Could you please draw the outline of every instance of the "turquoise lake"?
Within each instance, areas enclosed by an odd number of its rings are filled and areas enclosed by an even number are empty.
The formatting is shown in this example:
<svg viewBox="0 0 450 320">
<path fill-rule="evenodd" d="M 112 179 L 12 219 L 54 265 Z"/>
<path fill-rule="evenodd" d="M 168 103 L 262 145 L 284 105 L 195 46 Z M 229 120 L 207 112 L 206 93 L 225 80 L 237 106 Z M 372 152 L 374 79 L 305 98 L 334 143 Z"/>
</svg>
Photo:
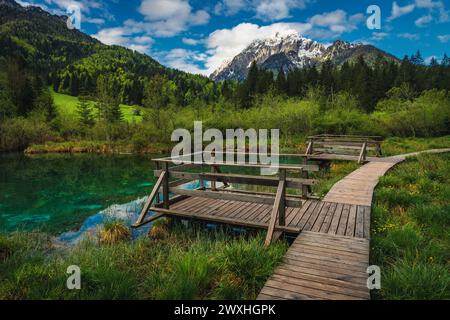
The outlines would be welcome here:
<svg viewBox="0 0 450 320">
<path fill-rule="evenodd" d="M 162 155 L 122 155 L 68 154 L 26 155 L 18 154 L 0 154 L 0 232 L 27 231 L 36 230 L 58 235 L 62 241 L 78 241 L 84 233 L 88 233 L 107 219 L 119 219 L 130 225 L 136 221 L 146 196 L 150 193 L 156 180 L 153 175 L 154 165 L 151 159 Z M 221 171 L 257 174 L 257 170 L 237 168 L 225 168 Z M 184 188 L 192 189 L 197 187 L 199 182 L 195 181 L 184 186 Z M 284 158 L 281 163 L 298 163 L 298 159 Z M 143 228 L 132 232 L 137 235 L 149 229 Z"/>
<path fill-rule="evenodd" d="M 155 181 L 153 175 L 154 165 L 150 159 L 156 156 L 77 154 L 73 155 L 59 154 L 28 156 L 21 154 L 0 154 L 0 232 L 11 232 L 17 230 L 38 230 L 58 234 L 66 231 L 77 230 L 87 218 L 116 204 L 127 204 L 142 198 L 150 193 Z"/>
</svg>

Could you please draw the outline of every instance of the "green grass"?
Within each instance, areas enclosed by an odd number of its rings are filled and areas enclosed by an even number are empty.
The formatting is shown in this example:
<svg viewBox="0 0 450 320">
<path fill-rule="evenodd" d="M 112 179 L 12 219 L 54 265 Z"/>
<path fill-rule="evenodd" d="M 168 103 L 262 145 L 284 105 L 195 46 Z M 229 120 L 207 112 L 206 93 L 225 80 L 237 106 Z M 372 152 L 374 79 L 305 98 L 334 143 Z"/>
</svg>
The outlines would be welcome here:
<svg viewBox="0 0 450 320">
<path fill-rule="evenodd" d="M 76 97 L 60 93 L 54 92 L 52 89 L 52 95 L 56 106 L 58 111 L 62 114 L 70 116 L 77 116 L 77 105 L 79 101 L 78 97 Z M 121 104 L 120 107 L 124 119 L 128 122 L 134 122 L 132 121 L 138 122 L 142 121 L 142 114 L 145 110 L 139 106 L 133 106 Z M 141 111 L 141 115 L 137 116 L 132 113 L 137 109 Z M 94 101 L 90 101 L 91 106 L 94 106 Z"/>
<path fill-rule="evenodd" d="M 389 174 L 381 178 L 375 193 L 375 204 L 372 215 L 372 264 L 380 265 L 382 273 L 380 292 L 374 294 L 374 298 L 389 299 L 450 299 L 450 273 L 448 268 L 450 259 L 450 200 L 449 196 L 450 172 L 450 154 L 436 155 L 424 154 L 417 157 L 411 158 L 395 167 Z"/>
<path fill-rule="evenodd" d="M 406 138 L 394 137 L 388 138 L 384 141 L 382 145 L 382 149 L 384 156 L 390 156 L 432 149 L 443 148 L 450 148 L 450 136 L 441 136 L 443 137 L 421 138 Z"/>
<path fill-rule="evenodd" d="M 15 233 L 8 235 L 0 235 L 0 248 L 8 248 L 10 254 L 5 258 L 0 259 L 0 267 L 2 279 L 0 283 L 0 299 L 254 299 L 287 250 L 287 243 L 279 241 L 268 248 L 264 247 L 264 233 L 237 237 L 222 230 L 210 231 L 194 226 L 187 228 L 177 223 L 170 227 L 169 236 L 158 239 L 147 237 L 132 242 L 124 241 L 101 246 L 98 241 L 87 240 L 72 248 L 68 248 L 54 245 L 48 235 L 40 233 Z M 81 290 L 67 290 L 66 285 L 67 275 L 66 270 L 69 265 L 78 265 L 81 270 Z"/>
</svg>

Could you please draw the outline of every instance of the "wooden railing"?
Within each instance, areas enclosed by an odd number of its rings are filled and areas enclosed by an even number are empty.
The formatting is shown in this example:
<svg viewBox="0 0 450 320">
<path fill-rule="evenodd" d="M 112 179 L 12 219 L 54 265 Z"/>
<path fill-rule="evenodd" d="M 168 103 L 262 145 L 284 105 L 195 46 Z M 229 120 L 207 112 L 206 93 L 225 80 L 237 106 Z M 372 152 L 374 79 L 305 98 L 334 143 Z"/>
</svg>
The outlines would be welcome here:
<svg viewBox="0 0 450 320">
<path fill-rule="evenodd" d="M 251 168 L 255 169 L 272 168 L 270 164 L 252 163 L 237 163 L 217 162 L 211 163 L 203 162 L 192 162 L 179 165 L 171 166 L 172 158 L 153 159 L 156 163 L 154 174 L 158 179 L 143 208 L 136 223 L 132 227 L 138 227 L 153 221 L 165 214 L 171 214 L 170 205 L 188 197 L 204 197 L 214 199 L 250 202 L 273 205 L 266 241 L 267 245 L 271 243 L 274 237 L 274 230 L 285 228 L 286 215 L 285 215 L 286 207 L 302 207 L 302 200 L 309 197 L 308 188 L 317 182 L 304 176 L 310 171 L 319 171 L 318 165 L 306 164 L 278 164 L 278 176 L 268 176 L 249 174 L 223 173 L 221 168 Z M 260 192 L 230 188 L 231 183 L 258 186 L 277 187 L 276 192 Z M 190 181 L 200 181 L 200 187 L 193 190 L 182 189 L 180 185 Z M 152 210 L 152 203 L 155 212 L 161 213 L 146 219 L 147 213 Z M 297 190 L 296 194 L 287 194 L 287 188 Z M 186 171 L 194 168 L 201 172 Z M 210 181 L 210 187 L 206 186 L 205 181 Z M 292 172 L 296 177 L 287 176 Z M 216 183 L 223 183 L 219 188 Z M 179 212 L 172 213 L 180 216 Z M 168 198 L 171 193 L 174 197 Z"/>
<path fill-rule="evenodd" d="M 365 136 L 343 135 L 334 135 L 322 134 L 322 135 L 309 136 L 305 155 L 306 157 L 319 154 L 335 154 L 348 155 L 357 157 L 358 162 L 361 163 L 365 161 L 369 152 L 374 156 L 378 157 L 382 155 L 381 145 L 382 141 L 382 137 L 378 136 Z"/>
</svg>

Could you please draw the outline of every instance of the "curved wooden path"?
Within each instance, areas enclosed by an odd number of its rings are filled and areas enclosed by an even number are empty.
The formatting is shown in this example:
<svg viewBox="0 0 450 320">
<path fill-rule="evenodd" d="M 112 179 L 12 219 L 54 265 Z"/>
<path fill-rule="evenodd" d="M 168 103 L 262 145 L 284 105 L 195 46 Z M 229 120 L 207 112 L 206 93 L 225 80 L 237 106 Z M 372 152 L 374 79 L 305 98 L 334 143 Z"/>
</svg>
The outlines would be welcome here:
<svg viewBox="0 0 450 320">
<path fill-rule="evenodd" d="M 287 299 L 335 299 L 339 300 L 356 299 L 370 299 L 370 293 L 366 284 L 368 276 L 365 271 L 369 265 L 370 243 L 370 214 L 373 197 L 373 192 L 381 177 L 390 169 L 410 156 L 415 156 L 421 153 L 439 153 L 450 152 L 450 148 L 445 149 L 436 149 L 384 158 L 368 158 L 369 162 L 337 182 L 323 199 L 323 203 L 330 203 L 334 206 L 342 208 L 339 214 L 334 213 L 327 228 L 314 229 L 310 231 L 302 231 L 288 250 L 282 263 L 268 280 L 258 296 L 262 300 Z M 321 214 L 308 218 L 308 224 L 316 225 Z M 337 225 L 340 232 L 329 232 Z M 329 219 L 326 214 L 322 222 Z M 362 231 L 356 232 L 362 227 Z"/>
</svg>

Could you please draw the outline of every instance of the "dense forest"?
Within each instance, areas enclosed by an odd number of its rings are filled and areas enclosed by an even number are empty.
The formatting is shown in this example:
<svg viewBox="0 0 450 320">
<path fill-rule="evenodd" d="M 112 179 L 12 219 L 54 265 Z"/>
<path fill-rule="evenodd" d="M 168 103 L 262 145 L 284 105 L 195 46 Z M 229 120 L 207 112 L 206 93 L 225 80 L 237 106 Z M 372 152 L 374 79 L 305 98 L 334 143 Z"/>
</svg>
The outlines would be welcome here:
<svg viewBox="0 0 450 320">
<path fill-rule="evenodd" d="M 247 78 L 238 88 L 235 96 L 240 105 L 247 107 L 251 106 L 256 95 L 265 93 L 272 90 L 277 94 L 289 97 L 305 97 L 311 87 L 318 87 L 326 99 L 332 99 L 336 93 L 344 91 L 353 95 L 359 102 L 362 109 L 368 112 L 372 112 L 380 100 L 386 98 L 389 91 L 395 87 L 406 86 L 411 89 L 409 98 L 414 99 L 414 95 L 429 89 L 450 90 L 450 59 L 445 53 L 441 65 L 433 58 L 428 66 L 426 65 L 419 50 L 417 53 L 407 56 L 400 62 L 388 61 L 380 55 L 374 64 L 368 64 L 361 55 L 355 63 L 346 62 L 341 66 L 336 66 L 329 60 L 320 66 L 306 69 L 301 69 L 285 74 L 281 71 L 275 76 L 272 72 L 258 69 L 257 64 L 252 65 Z M 222 88 L 223 96 L 229 96 L 228 88 Z"/>
</svg>

